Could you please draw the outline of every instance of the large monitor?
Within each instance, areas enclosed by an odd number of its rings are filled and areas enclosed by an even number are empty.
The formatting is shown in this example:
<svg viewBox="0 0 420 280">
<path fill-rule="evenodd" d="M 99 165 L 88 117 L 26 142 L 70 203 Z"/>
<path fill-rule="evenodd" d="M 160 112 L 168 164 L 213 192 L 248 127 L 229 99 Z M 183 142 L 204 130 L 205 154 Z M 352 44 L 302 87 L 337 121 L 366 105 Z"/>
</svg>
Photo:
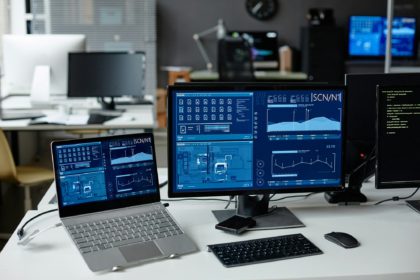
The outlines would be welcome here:
<svg viewBox="0 0 420 280">
<path fill-rule="evenodd" d="M 240 195 L 245 201 L 248 194 L 262 194 L 294 192 L 309 192 L 338 190 L 344 188 L 343 163 L 343 131 L 344 87 L 315 85 L 283 86 L 276 84 L 248 84 L 180 85 L 169 87 L 168 105 L 169 197 L 176 197 Z M 268 211 L 268 200 L 265 206 L 246 207 L 246 202 L 238 207 L 238 212 L 247 216 L 259 215 Z"/>
<path fill-rule="evenodd" d="M 420 187 L 420 174 L 419 170 L 420 146 L 420 139 L 419 135 L 420 127 L 420 86 L 382 86 L 378 87 L 377 136 L 376 147 L 377 155 L 376 188 L 397 188 Z"/>
<path fill-rule="evenodd" d="M 349 30 L 348 51 L 349 57 L 354 57 L 365 58 L 369 57 L 374 58 L 379 58 L 385 56 L 386 44 L 386 34 L 387 30 L 386 21 L 386 17 L 382 16 L 351 16 L 349 20 Z M 415 58 L 417 54 L 416 23 L 416 18 L 412 17 L 395 17 L 393 21 L 392 36 L 392 54 L 394 57 Z"/>
<path fill-rule="evenodd" d="M 344 192 L 330 192 L 326 193 L 326 199 L 332 203 L 343 203 L 366 202 L 368 198 L 360 192 L 363 182 L 369 177 L 374 175 L 375 170 L 376 118 L 376 86 L 397 84 L 408 85 L 418 85 L 420 80 L 420 73 L 406 73 L 404 74 L 349 74 L 345 75 L 345 83 L 347 87 L 346 110 L 347 114 L 346 123 L 346 155 L 345 172 L 347 176 L 348 186 Z"/>
<path fill-rule="evenodd" d="M 376 150 L 377 156 L 376 167 L 376 187 L 380 189 L 397 188 L 417 188 L 413 195 L 417 192 L 420 185 L 419 160 L 420 156 L 420 139 L 419 135 L 420 125 L 420 85 L 415 86 L 380 86 L 377 90 L 377 104 L 378 108 L 377 117 L 377 139 Z M 420 200 L 406 201 L 409 206 L 420 213 Z"/>
<path fill-rule="evenodd" d="M 241 37 L 248 41 L 251 46 L 252 51 L 253 63 L 254 69 L 279 70 L 278 40 L 278 35 L 276 31 L 231 31 L 227 34 L 233 37 Z"/>
<path fill-rule="evenodd" d="M 112 101 L 108 105 L 110 110 L 114 108 L 113 98 L 116 97 L 128 96 L 140 99 L 144 98 L 145 92 L 145 54 L 142 52 L 131 53 L 125 52 L 88 52 L 86 53 L 73 53 L 69 55 L 68 88 L 68 97 L 96 97 L 101 98 L 104 104 L 106 104 L 103 98 L 110 97 Z"/>
<path fill-rule="evenodd" d="M 49 94 L 67 94 L 67 78 L 68 54 L 71 52 L 81 52 L 85 51 L 86 40 L 84 35 L 3 35 L 3 55 L 4 65 L 5 87 L 6 92 L 10 94 L 30 94 L 35 72 L 38 66 L 49 66 L 50 77 Z"/>
</svg>

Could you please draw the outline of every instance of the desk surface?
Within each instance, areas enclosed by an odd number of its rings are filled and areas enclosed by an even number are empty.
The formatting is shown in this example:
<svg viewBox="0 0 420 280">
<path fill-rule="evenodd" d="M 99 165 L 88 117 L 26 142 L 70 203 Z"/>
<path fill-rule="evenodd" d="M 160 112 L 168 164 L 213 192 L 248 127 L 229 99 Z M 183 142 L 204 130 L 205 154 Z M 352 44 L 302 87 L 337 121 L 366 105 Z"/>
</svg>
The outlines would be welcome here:
<svg viewBox="0 0 420 280">
<path fill-rule="evenodd" d="M 155 128 L 156 125 L 153 105 L 133 105 L 124 107 L 125 110 L 122 115 L 114 119 L 107 121 L 102 124 L 83 124 L 83 122 L 77 122 L 73 124 L 53 124 L 29 125 L 30 120 L 27 119 L 6 121 L 0 120 L 0 128 L 6 131 L 38 131 L 61 130 L 78 130 L 101 129 L 146 129 Z M 80 103 L 74 102 L 72 103 L 74 114 L 61 116 L 58 109 L 28 109 L 27 104 L 24 102 L 29 100 L 29 96 L 14 96 L 5 103 L 3 108 L 8 109 L 31 110 L 41 111 L 49 119 L 53 121 L 56 119 L 69 118 L 76 116 L 82 117 L 86 115 L 86 122 L 88 117 L 88 111 L 90 104 L 85 107 Z M 61 101 L 62 106 L 65 101 Z M 11 107 L 15 104 L 16 107 Z M 15 103 L 12 99 L 15 99 Z"/>
<path fill-rule="evenodd" d="M 285 80 L 290 80 L 303 81 L 307 80 L 307 74 L 298 72 L 292 72 L 270 71 L 255 71 L 254 74 L 256 79 L 261 81 L 268 80 L 266 81 L 280 80 L 278 81 Z M 197 80 L 210 81 L 219 79 L 219 74 L 216 72 L 212 72 L 205 70 L 200 70 L 198 71 L 191 71 L 190 76 L 191 80 Z"/>
<path fill-rule="evenodd" d="M 58 277 L 62 279 L 164 279 L 343 279 L 411 279 L 420 279 L 420 267 L 418 263 L 417 246 L 420 242 L 420 215 L 409 208 L 402 202 L 391 202 L 384 205 L 342 206 L 330 205 L 325 202 L 322 194 L 316 194 L 307 199 L 292 199 L 284 203 L 306 224 L 306 228 L 257 231 L 248 232 L 240 236 L 235 236 L 213 229 L 216 221 L 209 210 L 223 208 L 226 203 L 213 201 L 194 201 L 170 202 L 169 210 L 185 230 L 200 248 L 199 252 L 171 260 L 166 260 L 138 265 L 116 273 L 92 273 L 87 267 L 62 227 L 47 231 L 35 239 L 26 247 L 16 245 L 17 239 L 15 233 L 0 254 L 0 279 L 54 279 Z M 233 268 L 224 268 L 212 254 L 207 251 L 207 244 L 241 240 L 302 232 L 325 253 L 315 256 Z M 361 246 L 354 249 L 344 249 L 324 239 L 323 234 L 334 230 L 351 233 L 361 242 Z M 364 193 L 373 201 L 396 195 L 405 195 L 413 190 L 376 190 L 372 188 L 373 184 L 369 183 L 364 188 Z M 48 226 L 59 220 L 56 212 L 44 217 L 28 227 L 27 232 Z M 36 214 L 35 210 L 27 213 L 23 221 Z M 166 169 L 160 169 L 160 178 L 164 180 Z M 166 197 L 166 189 L 162 189 L 162 197 Z M 45 196 L 51 196 L 55 192 L 49 191 Z"/>
</svg>

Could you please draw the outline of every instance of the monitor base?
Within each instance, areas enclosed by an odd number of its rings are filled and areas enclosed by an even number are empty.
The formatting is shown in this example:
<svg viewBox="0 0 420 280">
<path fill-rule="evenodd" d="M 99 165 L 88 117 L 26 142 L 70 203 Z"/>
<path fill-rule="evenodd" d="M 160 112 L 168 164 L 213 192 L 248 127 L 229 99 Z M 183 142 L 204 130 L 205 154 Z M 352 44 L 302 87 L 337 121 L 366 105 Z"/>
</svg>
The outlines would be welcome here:
<svg viewBox="0 0 420 280">
<path fill-rule="evenodd" d="M 256 226 L 255 226 L 246 230 L 257 230 L 276 229 L 289 228 L 306 227 L 288 208 L 284 207 L 278 207 L 280 208 L 275 208 L 266 214 L 255 216 L 252 217 L 256 222 Z M 216 219 L 220 222 L 225 220 L 236 214 L 236 210 L 213 210 L 212 212 Z"/>
<path fill-rule="evenodd" d="M 339 203 L 348 204 L 357 204 L 367 202 L 367 197 L 362 193 L 361 192 L 359 187 L 359 189 L 355 188 L 357 189 L 346 189 L 342 191 L 330 192 L 325 192 L 325 198 L 329 203 L 334 204 L 336 203 L 341 204 Z"/>
<path fill-rule="evenodd" d="M 420 213 L 420 200 L 407 200 L 406 203 L 408 206 L 417 212 Z"/>
</svg>

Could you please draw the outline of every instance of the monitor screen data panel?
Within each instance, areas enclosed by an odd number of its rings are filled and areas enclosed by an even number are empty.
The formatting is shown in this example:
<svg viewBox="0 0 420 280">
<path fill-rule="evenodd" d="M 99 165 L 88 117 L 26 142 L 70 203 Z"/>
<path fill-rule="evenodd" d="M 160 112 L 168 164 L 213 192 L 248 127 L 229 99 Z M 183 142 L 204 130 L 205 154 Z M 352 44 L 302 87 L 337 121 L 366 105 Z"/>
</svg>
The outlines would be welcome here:
<svg viewBox="0 0 420 280">
<path fill-rule="evenodd" d="M 205 193 L 212 195 L 221 195 L 227 192 L 246 192 L 253 193 L 275 191 L 273 192 L 289 191 L 296 192 L 309 188 L 336 188 L 342 184 L 342 127 L 343 89 L 256 90 L 250 91 L 234 90 L 230 91 L 182 90 L 175 89 L 171 92 L 173 117 L 170 130 L 171 143 L 170 154 L 172 169 L 170 182 L 172 195 L 191 195 Z"/>
<path fill-rule="evenodd" d="M 153 147 L 153 140 L 151 136 L 140 136 L 136 137 L 117 138 L 99 141 L 85 141 L 78 143 L 59 144 L 55 146 L 54 155 L 56 173 L 56 177 L 59 182 L 61 203 L 63 207 L 96 202 L 109 202 L 114 200 L 152 195 L 157 192 L 157 180 L 155 171 L 155 167 Z"/>
<path fill-rule="evenodd" d="M 420 155 L 420 139 L 419 135 L 420 127 L 420 87 L 393 87 L 380 87 L 378 90 L 378 105 L 377 170 L 376 179 L 378 188 L 419 187 L 420 185 L 419 161 Z"/>
<path fill-rule="evenodd" d="M 380 57 L 385 55 L 386 43 L 386 34 L 387 30 L 386 23 L 386 17 L 380 16 L 350 16 L 349 33 L 349 56 L 372 57 Z M 396 57 L 415 57 L 417 52 L 416 31 L 416 18 L 410 17 L 395 17 L 393 22 L 392 39 L 392 55 Z"/>
</svg>

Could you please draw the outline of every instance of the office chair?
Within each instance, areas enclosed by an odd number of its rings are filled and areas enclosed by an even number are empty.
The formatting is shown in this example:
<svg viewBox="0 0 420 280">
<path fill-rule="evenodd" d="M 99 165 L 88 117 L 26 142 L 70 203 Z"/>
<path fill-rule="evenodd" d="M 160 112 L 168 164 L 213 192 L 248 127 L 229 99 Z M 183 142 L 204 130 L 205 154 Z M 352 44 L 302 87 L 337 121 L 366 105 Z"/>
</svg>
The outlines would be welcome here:
<svg viewBox="0 0 420 280">
<path fill-rule="evenodd" d="M 219 80 L 229 82 L 247 82 L 255 80 L 254 74 L 252 54 L 251 48 L 248 42 L 244 39 L 240 37 L 226 37 L 219 40 L 218 45 L 218 64 Z"/>
<path fill-rule="evenodd" d="M 54 175 L 52 171 L 46 168 L 36 166 L 28 165 L 16 166 L 8 143 L 3 131 L 0 128 L 0 181 L 15 184 L 19 186 L 24 188 L 24 208 L 25 212 L 32 209 L 32 201 L 30 191 L 32 187 L 38 186 L 51 181 L 54 180 Z"/>
</svg>

